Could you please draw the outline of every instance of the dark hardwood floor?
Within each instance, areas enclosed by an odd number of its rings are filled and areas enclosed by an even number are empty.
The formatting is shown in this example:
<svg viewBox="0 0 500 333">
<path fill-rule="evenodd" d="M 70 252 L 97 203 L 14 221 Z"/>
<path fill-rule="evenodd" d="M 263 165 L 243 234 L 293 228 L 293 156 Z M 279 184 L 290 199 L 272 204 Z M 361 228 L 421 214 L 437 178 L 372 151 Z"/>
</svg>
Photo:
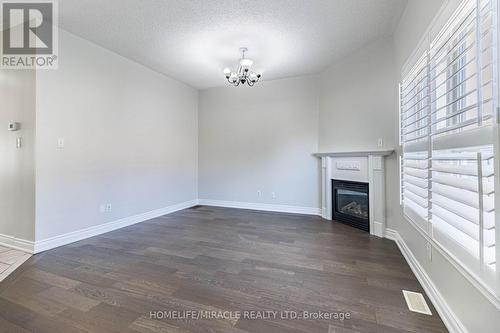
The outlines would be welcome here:
<svg viewBox="0 0 500 333">
<path fill-rule="evenodd" d="M 424 292 L 394 242 L 370 236 L 364 232 L 315 217 L 208 207 L 195 207 L 33 256 L 0 285 L 0 332 L 120 332 L 256 332 L 338 333 L 355 332 L 447 332 L 432 306 L 433 317 L 408 311 L 401 289 Z M 315 320 L 278 318 L 286 314 L 302 315 L 306 313 L 349 313 L 350 319 L 321 319 Z M 168 315 L 206 314 L 227 317 L 216 319 L 164 319 Z M 243 318 L 244 314 L 257 316 L 268 314 L 269 318 L 257 319 Z M 277 311 L 276 318 L 264 311 Z"/>
</svg>

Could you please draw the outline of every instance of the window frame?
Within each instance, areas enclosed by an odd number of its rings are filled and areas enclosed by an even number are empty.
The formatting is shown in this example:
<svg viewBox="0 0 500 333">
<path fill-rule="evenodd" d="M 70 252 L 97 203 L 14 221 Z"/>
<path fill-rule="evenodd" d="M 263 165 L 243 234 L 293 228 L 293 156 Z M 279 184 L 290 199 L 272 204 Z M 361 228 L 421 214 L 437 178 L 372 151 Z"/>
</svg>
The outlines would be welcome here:
<svg viewBox="0 0 500 333">
<path fill-rule="evenodd" d="M 499 222 L 500 208 L 500 192 L 496 190 L 495 201 L 495 205 L 498 209 L 495 217 L 496 247 L 496 257 L 497 259 L 496 270 L 493 280 L 488 281 L 481 273 L 471 269 L 443 245 L 435 241 L 432 228 L 426 230 L 420 223 L 416 222 L 414 217 L 404 213 L 405 218 L 413 225 L 426 240 L 429 243 L 449 260 L 455 268 L 459 271 L 493 303 L 500 309 L 500 266 L 498 262 L 500 259 L 500 226 Z M 494 139 L 492 143 L 494 148 L 495 162 L 495 190 L 500 189 L 499 172 L 500 147 L 499 146 L 500 138 L 498 125 L 499 119 L 498 112 L 499 114 L 498 102 L 499 90 L 498 78 L 500 77 L 498 61 L 498 52 L 497 48 L 499 44 L 498 37 L 499 21 L 498 16 L 499 0 L 490 0 L 495 12 L 495 19 L 496 31 L 494 40 L 495 44 L 493 54 L 493 58 L 496 64 L 495 69 L 496 86 L 494 93 L 494 98 L 497 103 L 494 114 L 492 115 L 494 120 L 491 126 Z M 401 153 L 399 157 L 400 179 L 400 204 L 404 212 L 404 158 L 404 148 L 405 144 L 403 106 L 404 102 L 402 97 L 403 91 L 403 86 L 402 82 L 399 86 L 399 149 Z M 466 89 L 464 86 L 467 80 L 462 69 L 453 75 L 457 74 L 455 80 L 451 80 L 452 85 L 462 80 L 463 81 L 454 88 L 461 93 L 453 93 L 452 96 L 464 94 Z M 428 31 L 425 38 L 421 43 L 426 43 L 425 52 L 429 52 L 430 46 L 435 39 L 431 38 L 432 24 Z M 478 117 L 481 123 L 482 115 L 479 109 L 482 105 L 483 100 L 481 96 L 481 92 L 478 92 L 479 97 L 477 101 L 478 113 Z M 432 153 L 432 133 L 428 131 L 429 153 Z M 473 0 L 464 0 L 459 7 L 458 12 Z M 477 11 L 476 15 L 480 14 L 480 5 L 483 1 L 479 0 L 475 1 Z M 479 22 L 476 28 L 476 44 L 480 39 Z M 429 113 L 429 126 L 432 126 L 432 111 L 430 108 Z M 476 76 L 480 76 L 482 71 L 480 66 L 477 66 Z M 467 60 L 462 59 L 458 62 L 465 62 L 461 65 L 456 65 L 460 68 L 463 64 L 466 67 Z M 462 113 L 455 122 L 463 121 L 464 116 Z M 464 107 L 455 106 L 454 111 L 459 110 Z M 467 49 L 466 45 L 462 44 L 459 48 L 463 49 Z M 477 52 L 475 57 L 480 59 L 481 53 Z M 481 90 L 480 84 L 476 89 Z M 478 23 L 480 19 L 474 18 Z M 483 234 L 481 227 L 480 234 Z M 414 55 L 419 55 L 414 51 Z M 446 120 L 447 125 L 450 120 Z M 411 70 L 406 72 L 407 75 Z M 461 133 L 464 129 L 459 130 Z"/>
</svg>

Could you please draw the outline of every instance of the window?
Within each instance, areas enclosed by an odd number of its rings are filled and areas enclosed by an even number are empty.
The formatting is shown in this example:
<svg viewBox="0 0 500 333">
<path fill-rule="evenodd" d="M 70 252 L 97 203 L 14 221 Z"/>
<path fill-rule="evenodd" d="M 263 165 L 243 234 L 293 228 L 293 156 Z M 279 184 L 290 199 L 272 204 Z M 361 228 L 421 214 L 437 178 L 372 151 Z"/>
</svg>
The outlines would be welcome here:
<svg viewBox="0 0 500 333">
<path fill-rule="evenodd" d="M 401 200 L 405 214 L 423 233 L 489 287 L 496 287 L 496 274 L 500 267 L 497 262 L 496 233 L 497 220 L 495 213 L 498 169 L 496 152 L 499 148 L 497 109 L 497 51 L 496 0 L 465 0 L 435 38 L 430 42 L 420 58 L 404 76 L 400 88 L 400 123 L 402 152 L 401 165 Z"/>
</svg>

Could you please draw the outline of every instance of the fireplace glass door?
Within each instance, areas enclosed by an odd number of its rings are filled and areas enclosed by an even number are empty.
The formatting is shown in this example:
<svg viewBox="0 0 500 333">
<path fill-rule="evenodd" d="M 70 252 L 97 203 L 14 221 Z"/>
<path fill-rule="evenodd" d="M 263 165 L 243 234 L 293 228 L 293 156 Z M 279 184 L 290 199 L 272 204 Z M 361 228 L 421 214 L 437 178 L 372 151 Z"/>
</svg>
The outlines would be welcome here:
<svg viewBox="0 0 500 333">
<path fill-rule="evenodd" d="M 333 218 L 335 220 L 366 231 L 369 231 L 369 197 L 368 184 L 348 181 L 332 180 Z"/>
</svg>

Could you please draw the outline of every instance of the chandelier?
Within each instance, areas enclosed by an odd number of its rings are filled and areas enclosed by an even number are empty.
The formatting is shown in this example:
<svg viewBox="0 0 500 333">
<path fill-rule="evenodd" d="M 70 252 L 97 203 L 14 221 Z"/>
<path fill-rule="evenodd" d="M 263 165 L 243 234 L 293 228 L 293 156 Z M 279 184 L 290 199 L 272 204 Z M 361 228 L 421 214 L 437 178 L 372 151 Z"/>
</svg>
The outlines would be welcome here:
<svg viewBox="0 0 500 333">
<path fill-rule="evenodd" d="M 236 86 L 247 84 L 251 87 L 260 80 L 262 74 L 258 74 L 252 71 L 250 71 L 250 67 L 253 65 L 253 61 L 251 59 L 245 58 L 245 53 L 249 50 L 245 47 L 240 48 L 242 55 L 239 63 L 237 72 L 233 72 L 230 68 L 225 68 L 224 71 L 225 76 L 228 82 L 233 85 Z"/>
</svg>

